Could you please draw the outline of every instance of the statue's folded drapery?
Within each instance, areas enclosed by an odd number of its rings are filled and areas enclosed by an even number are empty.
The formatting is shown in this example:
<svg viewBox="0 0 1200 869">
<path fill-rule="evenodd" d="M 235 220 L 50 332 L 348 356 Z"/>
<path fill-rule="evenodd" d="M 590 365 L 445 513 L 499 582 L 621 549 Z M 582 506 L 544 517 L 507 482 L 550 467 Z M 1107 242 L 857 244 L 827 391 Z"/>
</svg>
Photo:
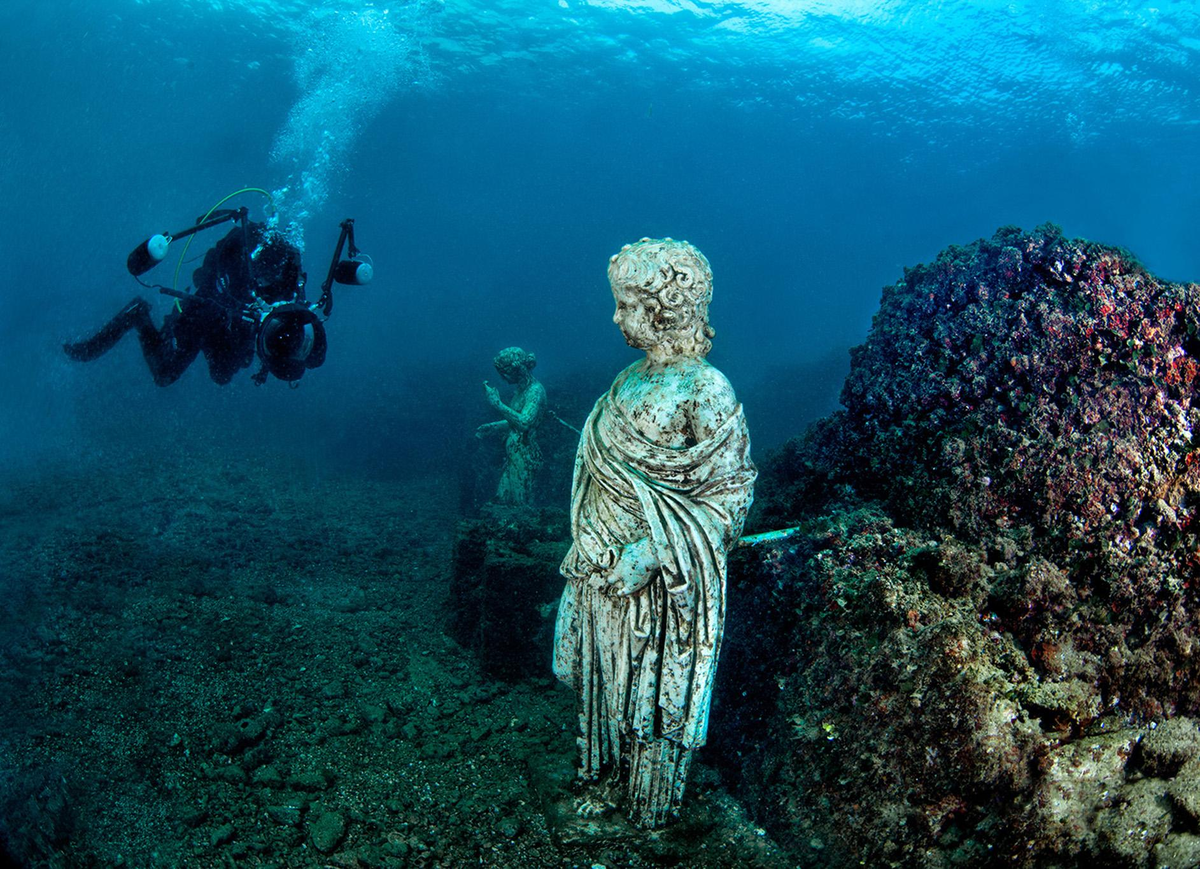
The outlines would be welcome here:
<svg viewBox="0 0 1200 869">
<path fill-rule="evenodd" d="M 622 738 L 647 743 L 665 738 L 687 752 L 704 744 L 724 614 L 726 553 L 741 532 L 756 472 L 749 455 L 749 438 L 741 406 L 706 440 L 682 449 L 666 448 L 646 440 L 624 414 L 611 391 L 596 403 L 583 432 L 576 461 L 571 514 L 574 543 L 561 568 L 568 580 L 558 612 L 553 668 L 558 678 L 574 687 L 581 695 L 581 774 L 594 779 L 602 766 L 619 761 Z M 648 536 L 661 569 L 633 594 L 617 594 L 610 577 L 624 546 Z"/>
</svg>

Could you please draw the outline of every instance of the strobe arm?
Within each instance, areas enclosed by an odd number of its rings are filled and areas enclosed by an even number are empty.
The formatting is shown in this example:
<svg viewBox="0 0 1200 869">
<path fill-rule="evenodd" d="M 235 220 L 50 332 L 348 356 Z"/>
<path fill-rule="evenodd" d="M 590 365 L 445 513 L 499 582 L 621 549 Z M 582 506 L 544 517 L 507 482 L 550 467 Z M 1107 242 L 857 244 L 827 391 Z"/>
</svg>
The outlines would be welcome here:
<svg viewBox="0 0 1200 869">
<path fill-rule="evenodd" d="M 350 285 L 362 285 L 370 282 L 373 276 L 373 268 L 370 262 L 358 261 L 360 252 L 355 243 L 354 236 L 354 219 L 348 218 L 340 222 L 341 231 L 327 275 L 321 286 L 321 295 L 317 303 L 327 318 L 331 314 L 333 303 L 332 287 L 335 282 Z M 341 259 L 344 247 L 348 257 L 345 261 Z"/>
<path fill-rule="evenodd" d="M 195 225 L 171 236 L 173 240 L 185 237 L 214 226 L 227 222 L 239 220 L 245 223 L 248 217 L 248 210 L 245 206 L 238 209 L 229 209 L 216 212 L 212 217 L 204 221 L 200 221 Z"/>
<path fill-rule="evenodd" d="M 140 276 L 155 266 L 165 258 L 169 244 L 173 241 L 184 238 L 211 227 L 235 220 L 241 220 L 244 227 L 249 210 L 243 207 L 235 210 L 231 209 L 218 212 L 207 220 L 198 220 L 195 225 L 175 233 L 166 232 L 154 235 L 144 241 L 130 253 L 127 259 L 127 268 L 134 277 Z"/>
</svg>

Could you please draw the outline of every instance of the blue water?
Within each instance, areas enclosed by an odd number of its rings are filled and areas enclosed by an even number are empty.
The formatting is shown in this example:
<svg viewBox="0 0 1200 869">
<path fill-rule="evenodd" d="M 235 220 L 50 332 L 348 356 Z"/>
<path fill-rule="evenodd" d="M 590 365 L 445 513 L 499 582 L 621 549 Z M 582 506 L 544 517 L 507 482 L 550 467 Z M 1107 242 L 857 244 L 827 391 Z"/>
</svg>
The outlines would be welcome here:
<svg viewBox="0 0 1200 869">
<path fill-rule="evenodd" d="M 1200 276 L 1200 9 L 1191 2 L 952 2 L 617 0 L 330 2 L 77 0 L 52 4 L 9 0 L 0 9 L 0 258 L 7 266 L 0 337 L 0 437 L 13 461 L 121 444 L 122 436 L 175 437 L 181 432 L 302 431 L 330 454 L 455 439 L 478 409 L 444 397 L 451 383 L 475 390 L 497 349 L 515 343 L 538 352 L 543 381 L 599 386 L 632 356 L 612 323 L 604 270 L 609 254 L 642 235 L 686 237 L 708 254 L 716 275 L 714 361 L 743 393 L 758 445 L 770 447 L 834 405 L 848 347 L 863 339 L 883 286 L 950 243 L 968 242 L 1006 224 L 1060 223 L 1068 233 L 1126 246 L 1159 275 L 1181 280 Z M 281 221 L 304 246 L 309 277 L 323 275 L 342 217 L 356 217 L 359 246 L 375 258 L 378 278 L 370 288 L 339 290 L 327 363 L 291 392 L 280 382 L 215 387 L 200 364 L 168 391 L 150 386 L 132 338 L 97 363 L 73 366 L 60 356 L 59 343 L 100 323 L 140 289 L 122 269 L 126 252 L 149 233 L 184 226 L 226 194 L 248 184 L 275 192 Z M 169 300 L 152 296 L 157 319 Z M 263 199 L 244 199 L 257 216 Z"/>
</svg>

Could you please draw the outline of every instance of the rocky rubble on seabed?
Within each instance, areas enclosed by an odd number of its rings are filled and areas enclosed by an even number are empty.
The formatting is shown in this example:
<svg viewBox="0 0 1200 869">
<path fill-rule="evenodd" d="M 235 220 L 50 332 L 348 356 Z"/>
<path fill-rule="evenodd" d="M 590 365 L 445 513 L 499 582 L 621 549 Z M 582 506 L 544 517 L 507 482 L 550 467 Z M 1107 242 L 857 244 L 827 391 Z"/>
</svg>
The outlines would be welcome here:
<svg viewBox="0 0 1200 869">
<path fill-rule="evenodd" d="M 741 710 L 737 719 L 715 714 L 713 738 L 736 792 L 770 830 L 817 866 L 1195 867 L 1200 862 L 1200 440 L 1193 437 L 1200 414 L 1193 400 L 1200 360 L 1200 286 L 1158 281 L 1126 251 L 1069 238 L 1048 224 L 1028 233 L 1008 226 L 989 239 L 948 249 L 886 289 L 866 342 L 854 350 L 840 410 L 765 462 L 751 531 L 800 525 L 801 532 L 781 543 L 738 552 L 731 567 L 730 615 L 717 702 Z"/>
<path fill-rule="evenodd" d="M 484 676 L 473 657 L 446 636 L 442 627 L 457 516 L 443 476 L 384 482 L 324 476 L 287 463 L 212 454 L 88 459 L 6 480 L 0 499 L 0 554 L 6 591 L 0 602 L 0 863 L 56 867 L 575 867 L 610 866 L 779 867 L 786 864 L 768 838 L 746 821 L 712 772 L 700 768 L 682 824 L 662 834 L 597 836 L 567 841 L 550 829 L 543 801 L 569 786 L 574 758 L 574 697 L 545 676 L 499 683 Z"/>
</svg>

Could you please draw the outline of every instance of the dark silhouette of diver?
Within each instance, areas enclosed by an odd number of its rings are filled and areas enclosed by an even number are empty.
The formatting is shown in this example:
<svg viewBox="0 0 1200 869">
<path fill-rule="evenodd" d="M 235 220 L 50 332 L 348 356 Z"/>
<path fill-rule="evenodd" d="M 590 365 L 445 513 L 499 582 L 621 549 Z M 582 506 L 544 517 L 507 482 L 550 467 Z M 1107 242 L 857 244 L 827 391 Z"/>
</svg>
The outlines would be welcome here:
<svg viewBox="0 0 1200 869">
<path fill-rule="evenodd" d="M 324 333 L 315 317 L 302 317 L 305 279 L 298 250 L 277 233 L 268 232 L 263 224 L 244 221 L 233 228 L 206 253 L 202 265 L 193 272 L 194 294 L 173 293 L 180 301 L 166 317 L 161 328 L 154 327 L 148 302 L 139 295 L 89 339 L 63 344 L 67 356 L 78 361 L 92 361 L 110 350 L 131 329 L 135 329 L 147 364 L 156 384 L 164 386 L 175 382 L 201 353 L 206 357 L 212 381 L 223 385 L 254 361 L 260 339 L 269 342 L 263 368 L 254 379 L 263 382 L 268 371 L 286 380 L 296 380 L 316 359 L 312 358 L 318 351 L 323 362 L 325 341 Z M 264 320 L 253 312 L 279 309 L 282 303 L 297 303 L 292 317 Z M 273 323 L 270 335 L 261 334 Z"/>
</svg>

